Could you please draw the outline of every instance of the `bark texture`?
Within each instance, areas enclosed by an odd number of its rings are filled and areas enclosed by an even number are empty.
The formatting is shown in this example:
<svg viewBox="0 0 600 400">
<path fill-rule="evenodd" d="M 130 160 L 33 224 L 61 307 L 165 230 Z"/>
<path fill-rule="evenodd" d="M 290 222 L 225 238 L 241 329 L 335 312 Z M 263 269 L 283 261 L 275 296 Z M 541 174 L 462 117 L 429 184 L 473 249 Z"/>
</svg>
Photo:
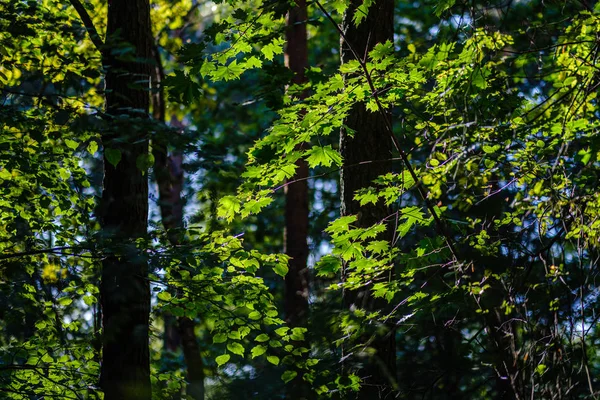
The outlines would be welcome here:
<svg viewBox="0 0 600 400">
<path fill-rule="evenodd" d="M 284 238 L 285 253 L 290 256 L 289 271 L 285 279 L 285 309 L 287 322 L 292 326 L 302 326 L 306 325 L 308 313 L 308 275 L 307 260 L 309 251 L 307 241 L 309 222 L 309 205 L 307 180 L 309 171 L 307 163 L 303 160 L 298 160 L 296 173 L 286 188 L 286 206 L 285 210 L 286 222 Z M 293 83 L 300 84 L 305 82 L 305 69 L 308 63 L 307 36 L 306 28 L 307 12 L 305 0 L 296 0 L 296 6 L 291 9 L 287 16 L 287 46 L 285 54 L 285 64 L 294 74 Z"/>
<path fill-rule="evenodd" d="M 161 211 L 162 223 L 167 233 L 170 243 L 174 246 L 181 244 L 183 237 L 183 208 L 184 204 L 181 194 L 183 190 L 184 177 L 183 166 L 183 154 L 176 152 L 169 155 L 167 146 L 164 140 L 153 140 L 152 150 L 155 160 L 154 169 L 159 191 L 159 204 Z M 205 395 L 204 381 L 205 377 L 204 366 L 195 332 L 195 322 L 188 317 L 180 317 L 176 319 L 168 315 L 164 317 L 165 327 L 165 343 L 170 351 L 174 351 L 177 343 L 181 344 L 187 368 L 187 395 L 196 400 L 203 400 Z M 166 114 L 164 91 L 160 84 L 164 78 L 163 65 L 158 49 L 155 45 L 154 49 L 155 67 L 152 73 L 154 92 L 152 97 L 153 113 L 153 118 L 165 124 Z M 176 125 L 178 121 L 174 120 L 172 124 Z"/>
<path fill-rule="evenodd" d="M 343 123 L 355 134 L 351 136 L 346 129 L 342 129 L 340 139 L 340 151 L 345 163 L 341 173 L 341 215 L 358 215 L 358 225 L 362 227 L 370 226 L 381 221 L 389 215 L 389 209 L 383 204 L 379 204 L 361 207 L 353 198 L 357 190 L 371 186 L 374 179 L 391 171 L 391 156 L 392 142 L 385 123 L 385 116 L 378 112 L 367 111 L 364 104 L 356 104 Z M 394 4 L 393 0 L 376 0 L 369 9 L 367 17 L 357 27 L 353 21 L 357 6 L 362 5 L 362 0 L 352 0 L 343 20 L 341 46 L 342 64 L 358 58 L 363 59 L 375 45 L 393 39 L 393 18 Z M 369 346 L 376 351 L 374 355 L 365 355 L 358 366 L 357 374 L 363 379 L 363 384 L 357 398 L 366 399 L 376 399 L 388 396 L 395 381 L 396 371 L 396 350 L 394 334 L 392 330 L 384 336 L 377 336 Z M 366 287 L 363 291 L 344 292 L 344 305 L 349 308 L 384 309 L 386 305 L 373 299 Z M 344 267 L 343 280 L 348 271 Z M 366 161 L 372 161 L 366 165 L 359 164 Z"/>
<path fill-rule="evenodd" d="M 106 400 L 149 400 L 151 396 L 149 357 L 149 324 L 150 298 L 146 257 L 135 247 L 135 239 L 145 236 L 147 232 L 148 204 L 148 188 L 147 175 L 137 167 L 135 160 L 148 154 L 147 133 L 138 127 L 142 124 L 131 123 L 126 125 L 128 129 L 114 130 L 102 137 L 105 151 L 103 189 L 100 210 L 100 220 L 107 247 L 107 253 L 102 264 L 102 279 L 100 289 L 103 314 L 103 355 L 101 373 L 101 384 Z M 108 11 L 107 42 L 110 47 L 105 56 L 104 62 L 106 69 L 106 110 L 108 118 L 116 119 L 126 115 L 132 118 L 146 118 L 149 110 L 149 59 L 151 55 L 151 45 L 147 33 L 150 26 L 150 12 L 148 0 L 111 0 Z M 118 150 L 122 156 L 115 168 L 106 157 L 110 150 Z M 128 57 L 118 57 L 115 48 L 123 48 L 124 43 L 132 48 Z"/>
<path fill-rule="evenodd" d="M 285 278 L 285 301 L 284 301 L 286 320 L 291 327 L 303 327 L 307 325 L 309 308 L 308 300 L 309 292 L 309 271 L 307 265 L 309 250 L 307 240 L 309 228 L 309 197 L 308 182 L 309 170 L 307 162 L 301 159 L 296 162 L 297 167 L 295 175 L 291 178 L 285 190 L 286 195 L 284 241 L 285 253 L 290 257 L 288 273 Z M 284 58 L 285 65 L 294 73 L 292 83 L 297 84 L 306 83 L 305 70 L 308 64 L 307 29 L 306 31 L 307 13 L 306 0 L 296 0 L 296 4 L 288 13 L 286 19 L 286 39 L 287 43 Z M 314 397 L 309 384 L 303 380 L 300 374 L 286 387 L 288 399 L 308 399 Z M 299 98 L 305 98 L 307 93 L 300 93 Z M 307 347 L 307 343 L 299 343 L 300 346 Z"/>
</svg>

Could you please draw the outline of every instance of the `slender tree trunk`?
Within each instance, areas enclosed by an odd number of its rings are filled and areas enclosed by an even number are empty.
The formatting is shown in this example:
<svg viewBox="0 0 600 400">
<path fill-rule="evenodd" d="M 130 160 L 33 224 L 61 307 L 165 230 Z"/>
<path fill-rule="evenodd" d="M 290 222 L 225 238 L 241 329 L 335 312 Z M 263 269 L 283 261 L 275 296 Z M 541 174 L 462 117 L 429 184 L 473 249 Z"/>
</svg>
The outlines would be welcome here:
<svg viewBox="0 0 600 400">
<path fill-rule="evenodd" d="M 385 125 L 385 116 L 380 113 L 367 111 L 364 104 L 356 104 L 344 122 L 345 126 L 355 132 L 353 138 L 346 129 L 342 129 L 340 139 L 340 149 L 345 165 L 341 172 L 341 215 L 358 215 L 358 225 L 363 227 L 370 226 L 381 221 L 390 214 L 385 204 L 379 204 L 361 207 L 353 198 L 357 190 L 370 186 L 375 178 L 391 171 L 391 153 L 392 143 Z M 393 0 L 375 0 L 368 11 L 368 16 L 357 27 L 352 20 L 357 7 L 363 4 L 362 0 L 352 0 L 343 19 L 343 29 L 345 38 L 341 38 L 341 48 L 342 64 L 356 59 L 355 54 L 362 58 L 377 44 L 393 39 L 393 20 L 394 4 Z M 358 398 L 365 399 L 384 398 L 390 391 L 395 382 L 396 370 L 396 350 L 395 339 L 393 331 L 384 336 L 376 337 L 370 346 L 376 351 L 374 355 L 365 355 L 358 373 L 364 380 Z M 344 305 L 349 308 L 354 307 L 374 310 L 386 307 L 385 302 L 375 301 L 366 289 L 355 292 L 344 291 Z M 366 166 L 359 164 L 365 161 L 376 161 Z M 344 267 L 342 280 L 348 273 Z"/>
<path fill-rule="evenodd" d="M 306 324 L 308 311 L 308 277 L 307 260 L 309 251 L 307 241 L 309 224 L 308 187 L 307 181 L 308 173 L 308 164 L 301 159 L 297 164 L 296 174 L 286 187 L 286 220 L 284 244 L 286 254 L 290 256 L 289 271 L 285 279 L 286 286 L 285 309 L 288 323 L 292 326 L 302 326 Z M 308 63 L 306 23 L 307 17 L 306 0 L 296 0 L 296 6 L 289 11 L 287 18 L 287 46 L 285 54 L 285 65 L 294 72 L 293 83 L 300 84 L 305 83 L 305 76 L 304 71 Z"/>
<path fill-rule="evenodd" d="M 152 150 L 155 161 L 155 174 L 159 190 L 159 205 L 161 210 L 162 222 L 171 244 L 175 246 L 182 242 L 182 231 L 184 227 L 183 216 L 183 201 L 181 195 L 183 188 L 184 177 L 183 172 L 183 156 L 179 153 L 169 154 L 164 141 L 158 140 L 152 142 Z M 186 317 L 180 317 L 176 320 L 170 316 L 165 318 L 165 334 L 167 338 L 176 337 L 182 348 L 187 368 L 187 375 L 188 381 L 187 394 L 196 400 L 203 400 L 205 395 L 204 380 L 204 366 L 195 332 L 195 326 L 194 321 Z M 165 123 L 166 111 L 163 88 L 159 85 L 155 89 L 152 97 L 153 109 L 153 117 L 158 121 Z M 156 66 L 153 71 L 153 81 L 158 84 L 163 80 L 164 76 L 160 54 L 156 45 L 154 51 Z"/>
<path fill-rule="evenodd" d="M 204 380 L 205 376 L 204 371 L 204 364 L 196 336 L 195 331 L 195 325 L 194 321 L 186 317 L 180 317 L 178 320 L 178 328 L 182 343 L 182 347 L 187 368 L 188 385 L 187 388 L 187 395 L 196 400 L 203 400 L 205 396 L 205 391 Z"/>
<path fill-rule="evenodd" d="M 136 160 L 148 154 L 147 134 L 133 123 L 125 129 L 107 134 L 103 137 L 104 153 L 104 180 L 100 211 L 100 221 L 108 251 L 102 263 L 102 279 L 100 289 L 103 312 L 103 356 L 101 374 L 101 384 L 106 400 L 149 400 L 151 396 L 149 357 L 149 329 L 150 295 L 145 254 L 136 248 L 135 239 L 143 237 L 147 234 L 148 202 L 148 188 L 147 175 L 137 167 Z M 126 116 L 133 118 L 146 118 L 149 110 L 149 96 L 148 87 L 151 46 L 147 33 L 150 26 L 150 12 L 148 0 L 111 0 L 108 11 L 107 41 L 111 46 L 128 44 L 134 49 L 127 61 L 109 50 L 104 61 L 106 68 L 106 111 L 109 117 Z M 108 151 L 118 151 L 122 158 L 114 167 L 108 160 Z"/>
<path fill-rule="evenodd" d="M 285 278 L 285 310 L 287 323 L 293 327 L 306 326 L 308 321 L 309 272 L 307 262 L 309 252 L 307 240 L 309 225 L 309 196 L 307 179 L 309 174 L 308 164 L 300 158 L 297 163 L 296 173 L 291 179 L 285 190 L 286 198 L 285 214 L 286 222 L 284 233 L 284 241 L 285 253 L 290 256 L 289 271 Z M 305 84 L 305 69 L 308 63 L 307 32 L 306 28 L 307 14 L 306 0 L 296 0 L 296 5 L 288 11 L 287 19 L 285 65 L 295 74 L 292 80 L 294 84 Z M 292 383 L 286 386 L 288 390 L 287 397 L 293 399 L 311 398 L 311 390 L 309 384 L 303 381 L 300 374 Z M 305 97 L 306 93 L 301 93 L 300 97 Z"/>
</svg>

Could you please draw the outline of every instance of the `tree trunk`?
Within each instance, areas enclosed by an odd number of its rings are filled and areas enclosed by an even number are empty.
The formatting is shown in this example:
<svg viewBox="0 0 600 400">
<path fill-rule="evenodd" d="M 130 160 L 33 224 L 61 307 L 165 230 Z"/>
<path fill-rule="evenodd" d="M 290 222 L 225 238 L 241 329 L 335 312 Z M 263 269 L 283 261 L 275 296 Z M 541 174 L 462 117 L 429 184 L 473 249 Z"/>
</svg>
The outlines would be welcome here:
<svg viewBox="0 0 600 400">
<path fill-rule="evenodd" d="M 391 154 L 392 142 L 386 129 L 385 120 L 386 116 L 378 112 L 371 112 L 366 110 L 365 104 L 358 104 L 353 107 L 343 124 L 355 133 L 352 138 L 346 129 L 342 129 L 340 139 L 340 149 L 344 162 L 340 180 L 341 200 L 341 216 L 358 214 L 358 225 L 362 227 L 370 226 L 381 221 L 389 215 L 389 209 L 383 204 L 379 204 L 361 207 L 353 198 L 357 190 L 371 186 L 374 179 L 391 171 Z M 362 58 L 377 44 L 393 39 L 393 20 L 394 4 L 393 0 L 376 0 L 368 10 L 368 15 L 358 27 L 352 21 L 356 8 L 363 4 L 362 0 L 352 0 L 343 19 L 343 28 L 344 36 L 341 40 L 341 51 L 342 63 L 348 62 L 356 58 L 355 53 Z M 385 336 L 376 337 L 370 346 L 375 350 L 375 354 L 365 356 L 357 373 L 364 380 L 358 397 L 364 399 L 384 398 L 389 393 L 395 381 L 396 371 L 396 348 L 394 335 L 392 331 Z M 382 301 L 375 301 L 366 289 L 354 292 L 344 291 L 344 307 L 366 308 L 371 310 L 384 308 L 387 304 Z M 375 161 L 367 165 L 359 165 L 366 161 Z M 345 279 L 347 272 L 345 267 L 342 279 Z"/>
<path fill-rule="evenodd" d="M 286 201 L 285 212 L 284 251 L 290 257 L 289 270 L 285 278 L 285 311 L 287 323 L 292 327 L 306 326 L 308 321 L 309 272 L 307 262 L 309 252 L 307 240 L 309 225 L 309 203 L 308 182 L 309 170 L 307 162 L 301 159 L 297 163 L 296 173 L 291 179 L 285 189 Z M 285 54 L 285 64 L 294 74 L 292 81 L 295 85 L 306 83 L 305 70 L 308 64 L 307 32 L 306 28 L 307 14 L 306 0 L 296 0 L 296 4 L 288 13 L 286 20 L 287 25 L 286 34 L 287 44 Z M 287 398 L 296 399 L 302 399 L 311 398 L 311 390 L 309 384 L 303 381 L 300 374 L 298 377 L 286 387 L 288 391 Z M 304 98 L 307 94 L 301 92 L 300 97 Z M 300 343 L 302 347 L 307 343 Z"/>
<path fill-rule="evenodd" d="M 187 368 L 188 385 L 187 386 L 187 395 L 196 400 L 203 400 L 205 396 L 205 391 L 204 380 L 205 376 L 204 371 L 204 363 L 200 353 L 200 349 L 198 343 L 195 332 L 195 326 L 194 321 L 186 317 L 179 317 L 178 324 L 179 333 L 181 337 L 182 347 Z"/>
<path fill-rule="evenodd" d="M 147 234 L 148 202 L 148 184 L 146 174 L 137 167 L 136 160 L 148 155 L 148 142 L 144 131 L 131 122 L 126 130 L 109 132 L 103 136 L 104 154 L 104 180 L 100 211 L 100 220 L 107 251 L 102 263 L 102 278 L 100 289 L 103 314 L 103 356 L 101 372 L 101 386 L 105 394 L 105 400 L 149 400 L 151 396 L 149 357 L 149 328 L 150 296 L 147 263 L 144 253 L 136 248 L 135 239 L 143 237 Z M 151 46 L 147 33 L 150 26 L 150 12 L 148 0 L 113 0 L 109 3 L 107 33 L 107 42 L 120 47 L 127 42 L 134 50 L 127 59 L 118 57 L 116 52 L 107 51 L 104 61 L 106 69 L 106 111 L 109 118 L 114 119 L 118 116 L 146 118 L 149 110 L 149 96 L 148 87 Z M 121 159 L 114 167 L 108 160 L 109 151 L 120 153 Z M 123 119 L 119 118 L 119 124 L 123 124 Z"/>
<path fill-rule="evenodd" d="M 308 305 L 308 277 L 307 260 L 309 251 L 307 242 L 309 209 L 308 190 L 308 165 L 303 159 L 297 162 L 296 174 L 286 187 L 286 206 L 285 210 L 286 222 L 284 237 L 285 253 L 290 256 L 289 271 L 285 278 L 286 285 L 285 308 L 288 323 L 292 326 L 303 326 L 307 323 Z M 305 82 L 304 71 L 308 63 L 306 23 L 307 17 L 306 0 L 296 0 L 296 6 L 289 11 L 287 18 L 287 46 L 285 54 L 285 65 L 294 72 L 293 83 L 300 84 Z M 300 97 L 306 97 L 303 93 Z"/>
<path fill-rule="evenodd" d="M 167 233 L 170 243 L 175 246 L 181 243 L 183 235 L 182 231 L 184 227 L 183 216 L 183 201 L 181 197 L 184 179 L 183 170 L 183 154 L 176 153 L 169 155 L 164 141 L 158 140 L 152 142 L 152 149 L 155 160 L 155 175 L 159 191 L 159 204 L 161 211 L 162 223 Z M 182 347 L 187 369 L 187 395 L 196 400 L 203 400 L 205 391 L 204 384 L 204 365 L 196 337 L 194 321 L 186 317 L 179 317 L 176 324 L 174 318 L 167 316 L 165 320 L 165 338 L 176 337 Z M 157 47 L 154 46 L 154 55 L 156 66 L 153 70 L 153 82 L 158 84 L 152 96 L 153 106 L 153 118 L 165 124 L 166 114 L 164 91 L 160 84 L 164 77 L 161 58 Z"/>
</svg>

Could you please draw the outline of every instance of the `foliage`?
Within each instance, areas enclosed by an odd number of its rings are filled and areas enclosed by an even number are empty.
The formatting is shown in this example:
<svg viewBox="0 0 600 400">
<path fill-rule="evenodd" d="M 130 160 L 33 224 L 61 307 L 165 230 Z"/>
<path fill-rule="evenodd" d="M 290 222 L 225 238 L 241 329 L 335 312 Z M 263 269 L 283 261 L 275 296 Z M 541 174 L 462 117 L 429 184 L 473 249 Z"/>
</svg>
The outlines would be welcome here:
<svg viewBox="0 0 600 400">
<path fill-rule="evenodd" d="M 103 148 L 101 138 L 108 132 L 143 128 L 151 140 L 166 141 L 170 150 L 185 153 L 187 215 L 182 244 L 172 244 L 154 217 L 149 235 L 136 244 L 148 260 L 153 288 L 153 384 L 156 399 L 183 393 L 185 376 L 182 356 L 170 365 L 160 338 L 166 314 L 197 320 L 210 398 L 282 397 L 283 386 L 299 378 L 309 382 L 319 397 L 348 398 L 361 386 L 361 360 L 376 356 L 370 347 L 373 337 L 395 335 L 399 375 L 389 381 L 399 398 L 526 398 L 595 398 L 599 373 L 596 268 L 600 235 L 598 181 L 600 162 L 597 92 L 600 7 L 578 3 L 473 1 L 397 2 L 397 41 L 380 43 L 362 60 L 337 65 L 337 22 L 349 5 L 345 0 L 312 4 L 309 19 L 313 55 L 306 85 L 284 87 L 292 76 L 282 65 L 287 3 L 231 0 L 210 5 L 188 0 L 161 0 L 153 3 L 153 35 L 164 64 L 167 124 L 128 117 L 108 125 L 104 117 L 101 55 L 71 1 L 0 1 L 0 78 L 2 95 L 0 146 L 0 391 L 6 398 L 103 398 L 97 382 L 101 357 L 98 287 L 101 258 L 128 249 L 106 246 L 99 232 L 95 209 L 103 178 L 98 174 L 101 154 L 114 165 L 122 161 L 118 149 Z M 338 217 L 335 180 L 341 168 L 369 168 L 344 164 L 336 140 L 346 118 L 359 102 L 371 113 L 391 112 L 396 149 L 391 147 L 393 169 L 353 195 L 360 206 L 386 204 L 391 214 L 371 226 L 360 226 L 359 215 Z M 282 279 L 289 271 L 281 246 L 282 194 L 302 158 L 311 168 L 312 273 L 311 316 L 307 327 L 286 327 L 281 311 Z M 85 4 L 100 37 L 104 37 L 106 2 L 93 0 Z M 340 300 L 342 292 L 371 292 L 373 305 L 346 307 Z M 375 1 L 363 1 L 353 23 L 361 24 Z M 138 167 L 153 176 L 151 157 L 138 162 Z"/>
</svg>

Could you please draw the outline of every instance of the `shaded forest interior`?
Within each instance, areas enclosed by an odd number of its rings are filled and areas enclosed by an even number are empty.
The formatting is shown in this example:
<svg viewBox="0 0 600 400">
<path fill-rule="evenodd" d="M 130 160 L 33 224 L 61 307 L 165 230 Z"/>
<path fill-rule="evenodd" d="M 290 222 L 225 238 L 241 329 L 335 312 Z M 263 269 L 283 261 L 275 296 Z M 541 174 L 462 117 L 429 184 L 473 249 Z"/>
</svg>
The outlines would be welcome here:
<svg viewBox="0 0 600 400">
<path fill-rule="evenodd" d="M 237 399 L 600 399 L 600 190 L 600 104 L 600 4 L 593 0 L 415 0 L 224 0 L 0 0 L 0 399 L 204 400 Z"/>
</svg>

